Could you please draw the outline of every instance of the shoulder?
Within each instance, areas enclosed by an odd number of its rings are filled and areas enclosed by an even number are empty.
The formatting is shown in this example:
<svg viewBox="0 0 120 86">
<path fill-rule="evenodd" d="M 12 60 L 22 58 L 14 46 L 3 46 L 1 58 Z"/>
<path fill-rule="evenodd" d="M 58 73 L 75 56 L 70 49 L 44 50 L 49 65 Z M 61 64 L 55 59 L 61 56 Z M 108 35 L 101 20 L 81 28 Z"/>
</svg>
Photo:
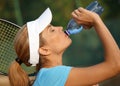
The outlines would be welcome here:
<svg viewBox="0 0 120 86">
<path fill-rule="evenodd" d="M 65 71 L 69 70 L 67 71 L 71 70 L 72 67 L 68 66 L 57 66 L 50 69 L 52 70 L 56 70 L 57 71 L 61 70 Z"/>
<path fill-rule="evenodd" d="M 55 66 L 57 67 L 47 68 L 42 68 L 39 72 L 37 76 L 36 80 L 39 80 L 39 83 L 44 84 L 44 86 L 64 86 L 68 77 L 70 72 L 72 68 L 73 67 L 67 66 Z"/>
<path fill-rule="evenodd" d="M 40 74 L 47 76 L 49 75 L 49 76 L 53 74 L 54 74 L 54 76 L 57 75 L 58 76 L 60 74 L 65 74 L 69 73 L 72 68 L 73 67 L 67 66 L 57 66 L 49 68 L 44 68 L 39 71 L 39 75 Z M 52 77 L 53 77 L 53 76 L 52 76 Z"/>
<path fill-rule="evenodd" d="M 72 67 L 66 66 L 58 66 L 51 68 L 45 71 L 48 72 L 49 72 L 50 76 L 52 74 L 54 74 L 54 76 L 58 76 L 59 78 L 59 75 L 62 75 L 60 74 L 64 75 L 69 73 Z"/>
</svg>

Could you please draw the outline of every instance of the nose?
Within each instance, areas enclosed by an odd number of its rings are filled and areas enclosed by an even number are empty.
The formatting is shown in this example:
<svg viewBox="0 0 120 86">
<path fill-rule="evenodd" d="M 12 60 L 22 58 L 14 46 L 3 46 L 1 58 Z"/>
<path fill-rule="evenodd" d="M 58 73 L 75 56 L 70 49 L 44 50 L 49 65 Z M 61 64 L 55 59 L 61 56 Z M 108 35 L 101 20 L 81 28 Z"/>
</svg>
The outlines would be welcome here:
<svg viewBox="0 0 120 86">
<path fill-rule="evenodd" d="M 58 29 L 63 30 L 63 27 L 61 26 L 58 27 L 60 28 Z"/>
<path fill-rule="evenodd" d="M 55 28 L 59 31 L 63 31 L 63 27 L 61 26 L 55 26 Z"/>
</svg>

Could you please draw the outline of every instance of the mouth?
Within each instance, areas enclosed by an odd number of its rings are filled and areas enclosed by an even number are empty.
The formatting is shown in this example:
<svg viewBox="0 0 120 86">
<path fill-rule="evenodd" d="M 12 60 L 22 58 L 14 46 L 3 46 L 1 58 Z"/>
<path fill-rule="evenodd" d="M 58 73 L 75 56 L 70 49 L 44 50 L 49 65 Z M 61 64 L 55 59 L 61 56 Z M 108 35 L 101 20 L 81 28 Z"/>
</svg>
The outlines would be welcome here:
<svg viewBox="0 0 120 86">
<path fill-rule="evenodd" d="M 64 32 L 65 36 L 65 37 L 69 38 L 69 35 L 68 34 Z"/>
<path fill-rule="evenodd" d="M 67 36 L 71 36 L 70 35 L 66 30 L 64 32 Z"/>
</svg>

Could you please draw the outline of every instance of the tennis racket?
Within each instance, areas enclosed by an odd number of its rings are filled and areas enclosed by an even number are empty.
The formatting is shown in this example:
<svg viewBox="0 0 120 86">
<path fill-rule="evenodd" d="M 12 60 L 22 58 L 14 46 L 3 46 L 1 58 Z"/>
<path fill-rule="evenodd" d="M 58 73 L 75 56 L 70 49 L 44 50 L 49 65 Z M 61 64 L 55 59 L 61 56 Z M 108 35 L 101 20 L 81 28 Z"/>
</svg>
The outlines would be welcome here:
<svg viewBox="0 0 120 86">
<path fill-rule="evenodd" d="M 14 48 L 13 44 L 14 38 L 16 34 L 21 27 L 9 21 L 2 19 L 0 19 L 0 75 L 6 75 L 7 77 L 8 73 L 8 70 L 11 63 L 12 62 L 16 59 L 14 58 L 17 58 L 17 56 L 14 50 Z M 34 75 L 35 71 L 35 68 L 33 67 L 28 67 L 23 64 L 21 65 L 23 69 L 27 72 L 29 76 Z"/>
</svg>

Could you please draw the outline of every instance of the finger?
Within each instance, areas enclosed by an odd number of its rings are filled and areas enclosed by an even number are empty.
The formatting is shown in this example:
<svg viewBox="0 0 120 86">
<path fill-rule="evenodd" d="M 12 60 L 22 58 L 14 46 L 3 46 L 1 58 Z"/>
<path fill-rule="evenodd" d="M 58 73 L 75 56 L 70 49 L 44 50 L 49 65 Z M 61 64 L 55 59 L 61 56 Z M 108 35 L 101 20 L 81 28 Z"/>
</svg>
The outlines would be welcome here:
<svg viewBox="0 0 120 86">
<path fill-rule="evenodd" d="M 77 20 L 80 20 L 81 14 L 78 10 L 74 10 L 76 11 L 72 12 L 72 17 Z"/>
<path fill-rule="evenodd" d="M 72 17 L 76 19 L 78 17 L 73 11 L 72 13 Z"/>
<path fill-rule="evenodd" d="M 85 9 L 83 7 L 79 7 L 78 10 L 79 12 L 83 12 Z"/>
<path fill-rule="evenodd" d="M 86 30 L 90 28 L 88 26 L 84 26 L 83 24 L 83 28 Z"/>
<path fill-rule="evenodd" d="M 91 11 L 81 7 L 78 8 L 78 9 L 81 13 L 86 12 L 93 12 Z"/>
<path fill-rule="evenodd" d="M 78 17 L 80 16 L 80 12 L 77 8 L 74 12 Z"/>
<path fill-rule="evenodd" d="M 84 29 L 89 29 L 93 27 L 91 26 L 82 25 Z"/>
</svg>

